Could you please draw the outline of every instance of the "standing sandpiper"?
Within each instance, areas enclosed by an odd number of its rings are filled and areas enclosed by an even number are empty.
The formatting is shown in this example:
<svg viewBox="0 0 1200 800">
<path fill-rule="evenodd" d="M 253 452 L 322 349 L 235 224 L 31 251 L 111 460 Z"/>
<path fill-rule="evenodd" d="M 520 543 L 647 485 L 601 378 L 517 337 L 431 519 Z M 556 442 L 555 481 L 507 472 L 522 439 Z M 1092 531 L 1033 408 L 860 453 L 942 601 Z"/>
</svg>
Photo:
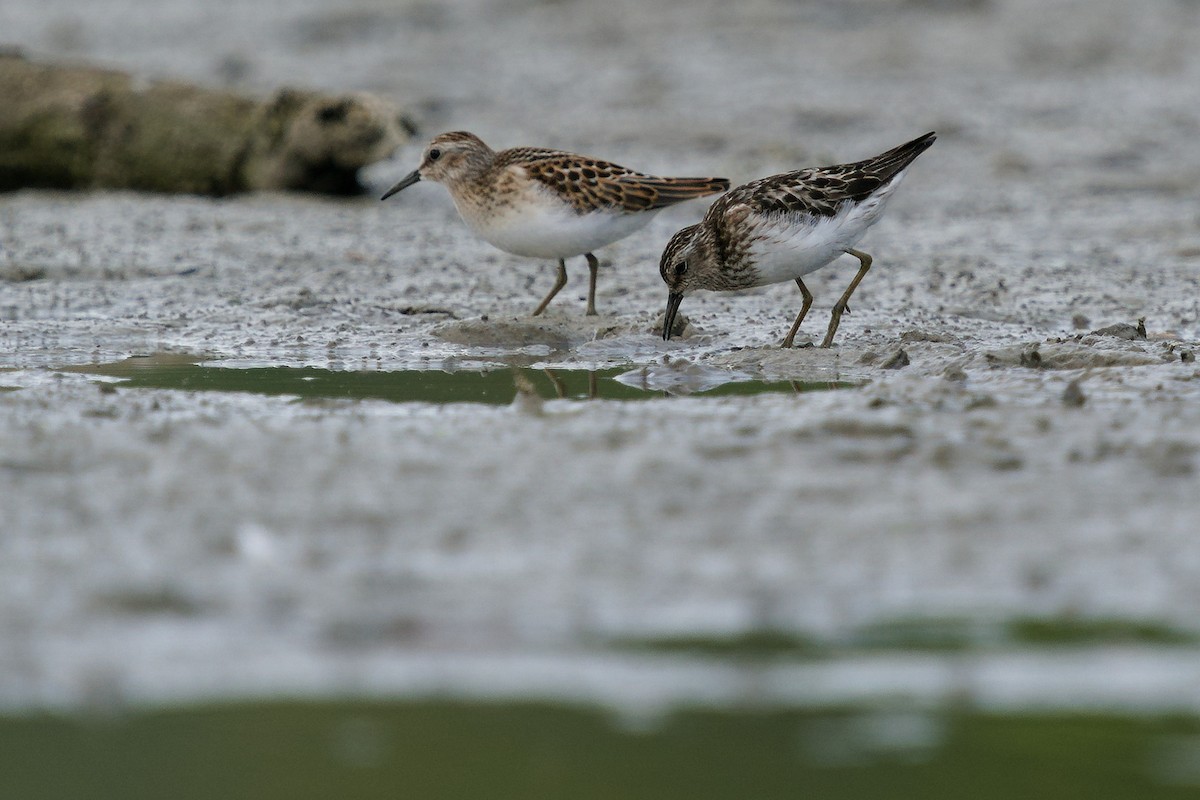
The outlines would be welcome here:
<svg viewBox="0 0 1200 800">
<path fill-rule="evenodd" d="M 565 258 L 584 254 L 591 270 L 586 314 L 595 315 L 595 289 L 599 264 L 592 251 L 621 239 L 646 225 L 658 210 L 675 203 L 724 191 L 730 182 L 721 178 L 665 178 L 642 174 L 608 162 L 556 150 L 533 148 L 516 148 L 495 152 L 476 136 L 467 132 L 446 132 L 434 138 L 426 148 L 420 166 L 388 190 L 382 200 L 423 179 L 445 184 L 461 217 L 476 234 L 501 250 L 521 256 L 558 259 L 557 281 L 532 314 L 540 314 L 567 282 Z"/>
<path fill-rule="evenodd" d="M 660 261 L 660 273 L 669 290 L 662 338 L 668 339 L 683 295 L 695 289 L 730 291 L 794 280 L 803 296 L 803 306 L 781 346 L 789 348 L 814 299 L 801 277 L 824 266 L 846 252 L 859 260 L 861 268 L 835 306 L 822 347 L 829 347 L 851 295 L 872 265 L 871 256 L 852 247 L 881 216 L 887 200 L 913 160 L 931 145 L 937 137 L 932 132 L 870 159 L 850 164 L 804 169 L 758 179 L 737 187 L 714 202 L 701 222 L 678 231 L 666 248 Z"/>
</svg>

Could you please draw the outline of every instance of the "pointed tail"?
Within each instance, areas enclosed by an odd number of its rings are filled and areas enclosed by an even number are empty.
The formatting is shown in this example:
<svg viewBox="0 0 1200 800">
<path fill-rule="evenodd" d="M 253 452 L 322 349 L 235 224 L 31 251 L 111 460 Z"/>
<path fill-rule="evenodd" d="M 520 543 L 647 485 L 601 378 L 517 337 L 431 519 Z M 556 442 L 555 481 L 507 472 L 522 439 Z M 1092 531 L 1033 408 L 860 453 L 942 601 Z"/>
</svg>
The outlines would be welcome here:
<svg viewBox="0 0 1200 800">
<path fill-rule="evenodd" d="M 685 178 L 661 178 L 654 181 L 653 186 L 656 196 L 648 208 L 661 208 L 692 199 L 726 191 L 730 186 L 730 180 L 723 178 Z"/>
<path fill-rule="evenodd" d="M 937 137 L 933 131 L 885 152 L 875 157 L 861 162 L 857 165 L 865 172 L 871 173 L 879 178 L 881 182 L 886 182 L 896 174 L 905 168 L 922 153 L 931 146 Z"/>
</svg>

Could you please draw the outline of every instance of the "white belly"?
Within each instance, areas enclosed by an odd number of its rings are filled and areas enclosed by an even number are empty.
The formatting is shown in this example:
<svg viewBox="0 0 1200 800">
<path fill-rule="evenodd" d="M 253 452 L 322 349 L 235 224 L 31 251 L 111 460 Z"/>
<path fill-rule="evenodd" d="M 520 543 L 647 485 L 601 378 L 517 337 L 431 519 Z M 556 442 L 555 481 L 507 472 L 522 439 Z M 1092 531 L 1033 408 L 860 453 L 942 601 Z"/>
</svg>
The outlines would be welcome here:
<svg viewBox="0 0 1200 800">
<path fill-rule="evenodd" d="M 837 218 L 823 218 L 814 225 L 795 226 L 783 221 L 767 226 L 760 232 L 763 238 L 750 247 L 757 273 L 756 286 L 793 280 L 816 270 L 830 263 L 851 247 L 865 234 L 867 226 L 839 226 Z"/>
<path fill-rule="evenodd" d="M 460 214 L 475 233 L 497 248 L 521 256 L 545 258 L 565 258 L 590 252 L 621 239 L 645 226 L 657 212 L 617 213 L 598 211 L 581 215 L 555 198 L 540 193 L 524 198 L 525 202 L 484 214 L 473 213 L 465 205 L 458 205 Z"/>
<path fill-rule="evenodd" d="M 757 232 L 761 238 L 751 246 L 750 252 L 758 272 L 757 286 L 793 280 L 827 265 L 854 246 L 880 217 L 888 198 L 904 172 L 861 203 L 844 206 L 835 216 L 815 218 L 778 215 L 759 218 Z"/>
</svg>

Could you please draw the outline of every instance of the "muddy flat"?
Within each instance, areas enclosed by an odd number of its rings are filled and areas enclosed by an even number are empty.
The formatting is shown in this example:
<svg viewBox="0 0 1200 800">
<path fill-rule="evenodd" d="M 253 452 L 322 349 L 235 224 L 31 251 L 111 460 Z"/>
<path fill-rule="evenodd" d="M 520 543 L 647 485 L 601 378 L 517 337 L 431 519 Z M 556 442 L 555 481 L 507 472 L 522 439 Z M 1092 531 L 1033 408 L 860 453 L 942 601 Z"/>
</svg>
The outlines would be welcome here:
<svg viewBox="0 0 1200 800">
<path fill-rule="evenodd" d="M 864 159 L 930 129 L 939 132 L 860 247 L 876 259 L 830 349 L 777 347 L 801 303 L 794 285 L 686 298 L 687 332 L 665 344 L 656 331 L 666 299 L 657 260 L 671 233 L 703 215 L 704 201 L 666 210 L 644 230 L 600 252 L 599 317 L 583 316 L 587 273 L 582 258 L 568 264 L 571 281 L 543 317 L 528 316 L 554 278 L 553 264 L 503 254 L 470 235 L 441 187 L 423 182 L 386 201 L 257 194 L 222 200 L 116 192 L 17 192 L 0 198 L 0 710 L 15 714 L 135 710 L 273 698 L 541 703 L 603 709 L 619 731 L 667 731 L 672 708 L 795 714 L 811 743 L 844 724 L 805 715 L 904 700 L 897 736 L 944 755 L 954 749 L 945 714 L 981 713 L 957 732 L 990 740 L 993 721 L 1087 712 L 1193 719 L 1200 710 L 1200 476 L 1200 105 L 1200 5 L 1050 2 L 453 3 L 232 5 L 218 18 L 181 2 L 159 28 L 118 24 L 127 3 L 51 4 L 7 0 L 0 31 L 34 57 L 95 61 L 141 74 L 265 92 L 281 83 L 378 92 L 411 111 L 425 134 L 469 128 L 497 147 L 525 144 L 570 148 L 658 174 L 725 175 L 737 183 L 788 169 Z M 1165 726 L 1120 745 L 1152 787 L 1195 787 L 1194 730 Z M 832 305 L 858 267 L 847 257 L 805 279 L 817 299 L 797 341 L 820 340 Z M 902 760 L 869 722 L 814 765 Z M 379 192 L 417 165 L 417 144 L 363 175 Z"/>
</svg>

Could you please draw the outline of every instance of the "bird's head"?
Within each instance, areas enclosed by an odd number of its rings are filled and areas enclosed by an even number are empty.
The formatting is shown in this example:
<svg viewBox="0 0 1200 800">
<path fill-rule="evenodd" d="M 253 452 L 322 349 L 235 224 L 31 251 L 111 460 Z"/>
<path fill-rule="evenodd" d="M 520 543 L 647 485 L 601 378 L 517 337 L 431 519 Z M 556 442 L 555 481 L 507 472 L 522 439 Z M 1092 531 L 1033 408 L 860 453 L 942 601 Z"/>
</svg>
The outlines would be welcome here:
<svg viewBox="0 0 1200 800">
<path fill-rule="evenodd" d="M 715 279 L 719 270 L 714 250 L 702 224 L 696 224 L 682 229 L 673 236 L 663 253 L 660 262 L 660 275 L 668 289 L 668 299 L 663 331 L 664 340 L 669 339 L 679 307 L 685 294 L 696 289 L 711 289 L 719 288 Z"/>
<path fill-rule="evenodd" d="M 421 180 L 450 184 L 460 181 L 486 168 L 494 153 L 483 141 L 473 134 L 461 131 L 440 134 L 431 141 L 424 150 L 420 166 L 389 189 L 381 199 L 385 199 Z"/>
</svg>

